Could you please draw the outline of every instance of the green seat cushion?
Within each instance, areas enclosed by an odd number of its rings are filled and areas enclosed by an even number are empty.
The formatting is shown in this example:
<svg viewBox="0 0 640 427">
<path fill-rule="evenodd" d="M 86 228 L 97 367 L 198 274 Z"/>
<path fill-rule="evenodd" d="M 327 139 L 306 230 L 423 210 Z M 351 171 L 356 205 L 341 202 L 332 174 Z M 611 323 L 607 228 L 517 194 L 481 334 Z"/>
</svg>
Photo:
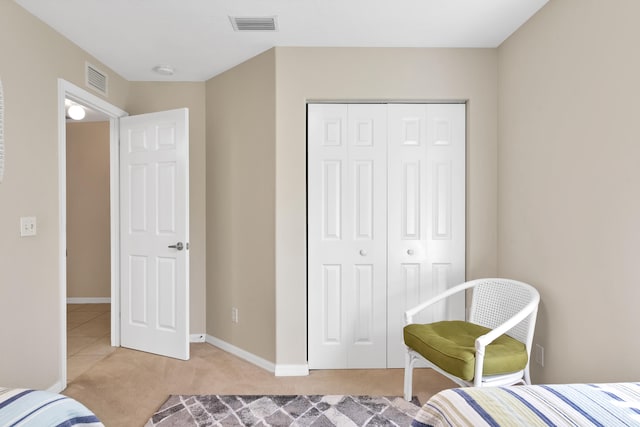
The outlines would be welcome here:
<svg viewBox="0 0 640 427">
<path fill-rule="evenodd" d="M 441 321 L 429 324 L 411 324 L 404 327 L 404 341 L 406 345 L 445 371 L 467 381 L 473 380 L 475 368 L 475 339 L 489 332 L 489 328 L 463 321 Z M 502 374 L 520 371 L 525 368 L 528 360 L 525 344 L 507 335 L 502 335 L 486 347 L 483 368 L 483 376 Z"/>
</svg>

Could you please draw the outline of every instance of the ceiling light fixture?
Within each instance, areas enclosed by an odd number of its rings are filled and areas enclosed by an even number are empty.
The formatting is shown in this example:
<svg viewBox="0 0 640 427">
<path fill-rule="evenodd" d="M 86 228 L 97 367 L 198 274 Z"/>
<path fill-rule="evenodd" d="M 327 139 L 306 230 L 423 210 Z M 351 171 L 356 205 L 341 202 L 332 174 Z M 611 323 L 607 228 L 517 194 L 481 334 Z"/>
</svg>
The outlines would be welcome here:
<svg viewBox="0 0 640 427">
<path fill-rule="evenodd" d="M 86 115 L 86 111 L 85 110 L 82 106 L 74 104 L 75 105 L 72 105 L 68 108 L 67 112 L 70 118 L 74 120 L 80 120 L 84 119 Z"/>
<path fill-rule="evenodd" d="M 174 69 L 172 66 L 168 65 L 157 65 L 152 69 L 155 73 L 166 76 L 172 76 L 174 73 Z"/>
</svg>

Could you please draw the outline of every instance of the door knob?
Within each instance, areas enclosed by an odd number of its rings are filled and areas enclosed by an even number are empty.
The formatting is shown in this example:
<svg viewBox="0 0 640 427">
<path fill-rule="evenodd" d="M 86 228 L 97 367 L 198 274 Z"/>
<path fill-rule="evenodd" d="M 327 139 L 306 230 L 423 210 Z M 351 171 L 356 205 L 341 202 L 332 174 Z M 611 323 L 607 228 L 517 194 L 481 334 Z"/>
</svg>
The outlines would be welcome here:
<svg viewBox="0 0 640 427">
<path fill-rule="evenodd" d="M 366 256 L 367 254 L 367 252 L 363 249 L 359 251 L 359 254 L 362 256 Z"/>
<path fill-rule="evenodd" d="M 178 250 L 179 251 L 183 250 L 184 246 L 182 242 L 178 242 L 177 244 L 173 245 L 169 245 L 168 248 L 173 248 Z"/>
<path fill-rule="evenodd" d="M 412 255 L 414 254 L 414 250 L 413 249 L 409 249 L 408 251 L 407 249 L 407 254 L 411 256 Z"/>
</svg>

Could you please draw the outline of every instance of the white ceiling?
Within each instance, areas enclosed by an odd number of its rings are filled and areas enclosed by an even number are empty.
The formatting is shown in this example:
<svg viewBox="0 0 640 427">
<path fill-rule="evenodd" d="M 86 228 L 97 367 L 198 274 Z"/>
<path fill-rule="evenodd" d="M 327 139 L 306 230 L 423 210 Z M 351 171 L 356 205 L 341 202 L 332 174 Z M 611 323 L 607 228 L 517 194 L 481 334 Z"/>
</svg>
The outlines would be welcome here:
<svg viewBox="0 0 640 427">
<path fill-rule="evenodd" d="M 128 80 L 135 81 L 204 81 L 274 46 L 419 47 L 497 47 L 549 0 L 55 0 L 14 0 L 19 4 Z M 249 17 L 277 16 L 278 32 L 234 32 L 228 16 Z M 176 72 L 170 78 L 152 72 L 153 66 L 170 64 Z"/>
</svg>

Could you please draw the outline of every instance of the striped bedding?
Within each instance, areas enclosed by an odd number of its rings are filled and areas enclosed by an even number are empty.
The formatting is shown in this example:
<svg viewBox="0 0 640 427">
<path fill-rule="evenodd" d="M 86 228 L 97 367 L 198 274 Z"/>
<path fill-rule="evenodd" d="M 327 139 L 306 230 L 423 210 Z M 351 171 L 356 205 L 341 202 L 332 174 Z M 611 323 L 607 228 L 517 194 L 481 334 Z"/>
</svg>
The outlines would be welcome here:
<svg viewBox="0 0 640 427">
<path fill-rule="evenodd" d="M 412 423 L 413 427 L 471 426 L 475 427 L 492 426 L 640 426 L 640 383 L 613 383 L 609 384 L 572 384 L 448 389 L 438 393 L 423 405 Z"/>
<path fill-rule="evenodd" d="M 5 427 L 67 427 L 76 426 L 93 427 L 104 426 L 92 412 L 79 402 L 71 398 L 58 394 L 42 391 L 23 389 L 12 389 L 0 388 L 0 426 Z"/>
</svg>

